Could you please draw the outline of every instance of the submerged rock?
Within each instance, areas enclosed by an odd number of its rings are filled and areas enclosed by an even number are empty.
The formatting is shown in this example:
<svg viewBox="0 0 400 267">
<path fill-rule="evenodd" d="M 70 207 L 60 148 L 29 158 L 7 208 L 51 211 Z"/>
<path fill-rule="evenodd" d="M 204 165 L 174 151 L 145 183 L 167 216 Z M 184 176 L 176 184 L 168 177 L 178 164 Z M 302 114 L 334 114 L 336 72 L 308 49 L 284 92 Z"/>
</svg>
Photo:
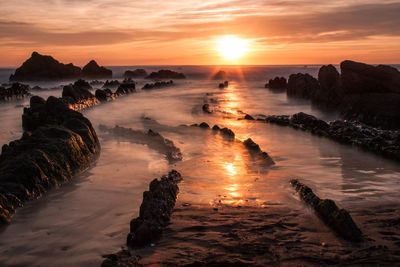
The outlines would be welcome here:
<svg viewBox="0 0 400 267">
<path fill-rule="evenodd" d="M 112 71 L 102 66 L 100 67 L 95 60 L 91 60 L 88 64 L 83 67 L 82 72 L 82 77 L 86 78 L 97 79 L 102 79 L 111 78 L 112 76 Z"/>
<path fill-rule="evenodd" d="M 207 104 L 205 104 L 202 106 L 202 110 L 204 113 L 211 114 L 212 112 L 210 108 L 210 105 L 206 103 Z"/>
<path fill-rule="evenodd" d="M 158 80 L 169 79 L 185 79 L 186 77 L 183 73 L 179 73 L 174 71 L 168 70 L 160 70 L 157 72 L 153 72 L 145 78 L 147 79 L 151 79 L 155 80 L 160 79 Z"/>
<path fill-rule="evenodd" d="M 125 71 L 124 76 L 124 78 L 142 78 L 147 76 L 148 75 L 146 71 L 143 69 L 137 69 L 133 71 L 129 70 Z"/>
<path fill-rule="evenodd" d="M 21 139 L 13 141 L 7 145 L 3 145 L 0 157 L 0 219 L 3 224 L 9 222 L 17 207 L 22 205 L 26 201 L 39 198 L 51 188 L 70 180 L 73 176 L 86 168 L 98 157 L 100 150 L 100 144 L 95 131 L 89 120 L 80 113 L 72 110 L 60 99 L 51 96 L 46 101 L 42 98 L 35 96 L 30 100 L 30 108 L 25 108 L 22 117 L 24 133 Z"/>
<path fill-rule="evenodd" d="M 33 52 L 30 58 L 23 63 L 20 67 L 16 69 L 15 73 L 10 76 L 10 81 L 28 81 L 51 80 L 60 80 L 80 78 L 81 74 L 81 69 L 73 65 L 72 63 L 68 64 L 63 64 L 56 60 L 51 56 L 41 55 L 37 52 Z"/>
<path fill-rule="evenodd" d="M 161 135 L 159 133 L 155 132 L 150 129 L 147 133 L 137 130 L 116 126 L 113 128 L 109 128 L 103 125 L 100 125 L 100 129 L 113 135 L 119 138 L 119 139 L 123 138 L 131 142 L 141 144 L 145 144 L 151 149 L 153 149 L 165 155 L 167 160 L 171 164 L 182 160 L 182 154 L 179 148 L 175 146 L 174 142 L 170 140 L 165 138 Z"/>
<path fill-rule="evenodd" d="M 230 139 L 234 139 L 235 137 L 235 136 L 234 132 L 230 129 L 225 127 L 225 128 L 220 129 L 220 132 L 222 136 L 227 138 Z"/>
<path fill-rule="evenodd" d="M 348 211 L 343 209 L 339 209 L 334 201 L 329 199 L 321 199 L 313 193 L 312 189 L 296 180 L 291 180 L 290 182 L 295 188 L 299 195 L 301 199 L 313 208 L 319 218 L 328 226 L 335 231 L 338 235 L 347 240 L 355 242 L 359 242 L 363 240 L 362 233 L 361 231 L 354 222 Z"/>
<path fill-rule="evenodd" d="M 128 94 L 134 92 L 136 92 L 136 87 L 135 83 L 132 79 L 128 78 L 129 79 L 124 79 L 124 80 L 119 86 L 115 93 L 115 94 L 119 95 L 123 95 Z"/>
<path fill-rule="evenodd" d="M 163 228 L 168 224 L 174 208 L 179 189 L 178 184 L 182 179 L 181 174 L 173 169 L 167 176 L 163 176 L 159 180 L 155 179 L 149 184 L 149 191 L 145 191 L 143 194 L 143 201 L 140 207 L 139 217 L 133 219 L 130 223 L 130 232 L 127 237 L 127 245 L 130 247 L 142 247 L 148 245 L 160 239 L 162 234 Z"/>
</svg>

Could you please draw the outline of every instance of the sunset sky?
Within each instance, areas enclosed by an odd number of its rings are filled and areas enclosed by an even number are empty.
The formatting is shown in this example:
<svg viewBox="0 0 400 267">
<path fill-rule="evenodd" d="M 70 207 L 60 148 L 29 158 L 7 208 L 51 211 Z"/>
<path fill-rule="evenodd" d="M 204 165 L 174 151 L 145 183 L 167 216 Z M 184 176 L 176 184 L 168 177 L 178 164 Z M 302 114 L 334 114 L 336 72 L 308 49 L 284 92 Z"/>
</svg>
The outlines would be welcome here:
<svg viewBox="0 0 400 267">
<path fill-rule="evenodd" d="M 342 0 L 332 1 L 310 0 L 301 1 L 285 0 L 217 0 L 130 1 L 122 0 L 0 0 L 0 66 L 18 66 L 34 51 L 44 54 L 49 54 L 64 63 L 72 62 L 76 65 L 83 65 L 93 58 L 103 65 L 158 65 L 181 64 L 189 65 L 247 64 L 303 64 L 338 63 L 346 58 L 371 63 L 400 63 L 400 1 L 376 0 Z M 225 35 L 233 35 L 248 42 L 248 51 L 237 63 L 223 58 L 217 49 L 217 41 Z"/>
</svg>

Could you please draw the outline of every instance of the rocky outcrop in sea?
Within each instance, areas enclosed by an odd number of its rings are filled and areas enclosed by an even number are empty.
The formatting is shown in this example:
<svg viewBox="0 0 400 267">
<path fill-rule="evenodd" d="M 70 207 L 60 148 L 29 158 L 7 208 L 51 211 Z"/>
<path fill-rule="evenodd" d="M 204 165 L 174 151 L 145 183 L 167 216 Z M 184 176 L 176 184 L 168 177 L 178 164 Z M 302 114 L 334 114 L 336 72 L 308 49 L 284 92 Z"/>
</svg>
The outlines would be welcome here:
<svg viewBox="0 0 400 267">
<path fill-rule="evenodd" d="M 158 89 L 168 87 L 174 85 L 173 81 L 171 80 L 169 81 L 164 81 L 152 83 L 146 83 L 142 88 L 142 90 L 147 90 Z"/>
<path fill-rule="evenodd" d="M 177 72 L 169 70 L 160 70 L 157 72 L 153 72 L 145 78 L 148 79 L 158 80 L 173 79 L 186 79 L 186 76 L 182 73 Z"/>
<path fill-rule="evenodd" d="M 91 60 L 89 63 L 82 68 L 82 77 L 86 78 L 95 79 L 105 79 L 112 78 L 112 71 L 102 66 L 99 66 L 95 60 Z"/>
<path fill-rule="evenodd" d="M 11 87 L 7 88 L 0 86 L 0 101 L 3 101 L 13 99 L 15 98 L 18 99 L 32 95 L 30 93 L 30 91 L 31 89 L 29 85 L 22 84 L 17 82 L 12 84 Z"/>
<path fill-rule="evenodd" d="M 148 74 L 145 69 L 136 69 L 134 70 L 128 70 L 124 72 L 124 78 L 143 78 L 149 75 Z"/>
<path fill-rule="evenodd" d="M 270 79 L 265 85 L 265 88 L 268 88 L 274 90 L 285 90 L 287 87 L 287 82 L 286 78 L 282 77 L 275 77 L 274 79 Z"/>
<path fill-rule="evenodd" d="M 22 206 L 24 202 L 42 197 L 50 188 L 59 186 L 63 183 L 70 180 L 74 175 L 89 167 L 92 162 L 97 158 L 100 152 L 100 144 L 96 133 L 89 120 L 80 113 L 70 109 L 64 100 L 50 96 L 47 100 L 33 95 L 30 101 L 30 107 L 23 110 L 22 121 L 24 133 L 21 139 L 13 141 L 7 145 L 3 145 L 0 157 L 0 224 L 9 223 L 17 207 Z"/>
</svg>

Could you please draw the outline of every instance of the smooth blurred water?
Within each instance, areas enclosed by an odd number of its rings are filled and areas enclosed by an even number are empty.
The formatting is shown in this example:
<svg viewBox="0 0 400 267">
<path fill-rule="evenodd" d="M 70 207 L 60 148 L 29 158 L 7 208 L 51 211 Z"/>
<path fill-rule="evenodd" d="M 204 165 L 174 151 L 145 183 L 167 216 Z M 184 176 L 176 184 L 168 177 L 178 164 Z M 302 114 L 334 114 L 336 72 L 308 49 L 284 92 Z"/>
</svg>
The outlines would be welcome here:
<svg viewBox="0 0 400 267">
<path fill-rule="evenodd" d="M 175 86 L 157 90 L 137 92 L 83 111 L 96 128 L 102 147 L 101 155 L 96 165 L 69 184 L 57 190 L 52 190 L 46 198 L 28 203 L 17 212 L 11 225 L 0 230 L 0 265 L 59 266 L 95 266 L 101 262 L 101 255 L 113 252 L 123 245 L 129 228 L 129 220 L 137 216 L 143 193 L 150 181 L 174 168 L 181 172 L 184 179 L 180 186 L 181 192 L 179 197 L 182 202 L 213 207 L 223 205 L 262 207 L 276 205 L 300 208 L 302 204 L 293 196 L 293 190 L 287 182 L 293 178 L 299 178 L 315 190 L 318 195 L 334 199 L 343 207 L 391 202 L 398 203 L 400 168 L 399 164 L 353 147 L 341 145 L 333 141 L 289 128 L 252 121 L 239 120 L 244 114 L 291 114 L 302 111 L 326 120 L 337 119 L 336 113 L 326 113 L 311 107 L 309 101 L 288 99 L 284 93 L 275 93 L 263 88 L 266 79 L 279 75 L 287 76 L 294 72 L 306 71 L 315 76 L 319 66 L 261 67 L 249 67 L 242 71 L 231 69 L 228 73 L 236 73 L 228 88 L 222 90 L 218 88 L 219 81 L 208 80 L 215 67 L 175 66 L 167 68 L 184 72 L 190 79 L 176 81 Z M 172 140 L 183 151 L 183 161 L 171 167 L 162 155 L 144 146 L 107 138 L 97 127 L 102 124 L 112 127 L 116 125 L 142 130 L 153 129 Z M 252 139 L 273 158 L 276 164 L 269 168 L 259 166 L 253 162 L 240 142 L 229 142 L 209 131 L 196 128 L 176 127 L 182 124 L 188 125 L 203 122 L 232 128 L 238 140 Z M 1 141 L 5 143 L 21 136 L 21 105 L 27 105 L 28 99 L 0 104 L 1 112 Z M 218 112 L 212 115 L 203 114 L 201 108 L 205 100 L 213 98 Z M 43 96 L 53 95 L 60 96 L 61 89 L 36 92 Z M 138 68 L 114 67 L 117 76 L 125 69 Z M 143 116 L 156 120 L 158 124 L 143 120 Z M 53 87 L 60 84 L 40 83 L 44 87 Z M 146 80 L 138 79 L 138 88 L 142 87 Z"/>
</svg>

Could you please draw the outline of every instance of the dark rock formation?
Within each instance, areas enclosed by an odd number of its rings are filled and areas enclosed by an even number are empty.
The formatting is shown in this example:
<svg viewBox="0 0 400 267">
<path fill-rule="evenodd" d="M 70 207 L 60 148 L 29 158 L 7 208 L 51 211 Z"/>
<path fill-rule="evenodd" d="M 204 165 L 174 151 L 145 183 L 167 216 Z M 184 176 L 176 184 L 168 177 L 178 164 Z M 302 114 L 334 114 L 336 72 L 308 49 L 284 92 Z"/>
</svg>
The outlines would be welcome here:
<svg viewBox="0 0 400 267">
<path fill-rule="evenodd" d="M 92 80 L 89 84 L 92 86 L 97 86 L 104 85 L 104 82 L 102 81 L 96 80 Z"/>
<path fill-rule="evenodd" d="M 312 189 L 296 180 L 291 180 L 290 183 L 294 186 L 296 190 L 299 194 L 300 198 L 314 209 L 318 217 L 328 226 L 335 231 L 338 235 L 347 240 L 355 242 L 359 242 L 363 240 L 362 233 L 355 223 L 350 215 L 347 211 L 343 209 L 339 209 L 333 200 L 327 199 L 321 199 L 313 193 Z"/>
<path fill-rule="evenodd" d="M 99 104 L 100 103 L 98 99 L 89 91 L 88 90 L 75 85 L 66 85 L 68 86 L 64 86 L 62 93 L 62 97 L 65 102 L 68 103 L 69 107 L 74 110 L 81 110 L 87 107 Z"/>
<path fill-rule="evenodd" d="M 373 126 L 380 126 L 386 128 L 392 128 L 400 129 L 400 72 L 396 69 L 392 67 L 383 65 L 375 66 L 349 61 L 345 61 L 341 63 L 341 91 L 343 95 L 342 105 L 340 110 L 344 118 L 349 119 L 356 119 Z"/>
<path fill-rule="evenodd" d="M 212 79 L 215 80 L 226 80 L 228 77 L 227 73 L 225 71 L 221 70 L 219 71 L 212 76 Z"/>
<path fill-rule="evenodd" d="M 119 95 L 124 95 L 129 93 L 136 92 L 136 87 L 135 83 L 132 79 L 128 78 L 129 79 L 124 79 L 124 80 L 119 86 L 115 93 L 115 94 L 121 96 Z"/>
<path fill-rule="evenodd" d="M 130 251 L 126 249 L 122 249 L 122 250 L 116 253 L 104 255 L 102 257 L 106 259 L 102 262 L 101 267 L 142 267 L 143 265 L 139 263 L 140 257 L 135 256 L 131 255 Z"/>
<path fill-rule="evenodd" d="M 137 69 L 133 71 L 129 70 L 125 71 L 124 76 L 124 78 L 142 78 L 147 76 L 148 75 L 146 71 L 143 69 Z"/>
<path fill-rule="evenodd" d="M 265 88 L 268 88 L 274 90 L 285 90 L 287 87 L 287 82 L 286 78 L 282 77 L 275 77 L 274 79 L 270 79 L 268 83 L 266 85 L 265 83 Z"/>
<path fill-rule="evenodd" d="M 210 126 L 205 122 L 201 122 L 203 123 L 200 123 L 199 127 L 205 129 L 210 129 Z"/>
<path fill-rule="evenodd" d="M 86 81 L 82 79 L 78 79 L 80 80 L 75 81 L 73 85 L 73 87 L 78 88 L 84 89 L 87 90 L 91 90 L 93 89 L 91 85 Z"/>
<path fill-rule="evenodd" d="M 235 136 L 234 132 L 230 129 L 225 127 L 225 128 L 220 129 L 220 132 L 222 136 L 228 139 L 234 139 L 235 137 Z"/>
<path fill-rule="evenodd" d="M 120 84 L 121 83 L 117 80 L 110 80 L 112 81 L 107 80 L 106 81 L 103 86 L 103 88 L 114 88 L 119 86 Z"/>
<path fill-rule="evenodd" d="M 208 104 L 204 104 L 202 107 L 203 112 L 209 114 L 213 113 L 212 112 L 210 108 L 210 105 Z"/>
<path fill-rule="evenodd" d="M 0 222 L 5 223 L 9 222 L 17 207 L 22 205 L 26 201 L 39 198 L 48 190 L 61 184 L 71 179 L 73 175 L 87 168 L 97 157 L 100 151 L 100 145 L 96 134 L 89 120 L 80 113 L 72 110 L 60 99 L 50 96 L 47 101 L 34 95 L 30 102 L 30 108 L 25 108 L 22 118 L 24 133 L 21 139 L 13 141 L 7 145 L 3 145 L 0 157 Z"/>
<path fill-rule="evenodd" d="M 99 101 L 104 102 L 110 101 L 116 98 L 116 95 L 109 89 L 97 89 L 95 92 L 95 96 Z"/>
<path fill-rule="evenodd" d="M 287 86 L 287 95 L 289 96 L 305 98 L 309 99 L 313 95 L 315 91 L 319 89 L 319 81 L 311 76 L 312 75 L 299 73 L 298 74 L 294 74 L 290 75 L 289 80 Z"/>
<path fill-rule="evenodd" d="M 142 91 L 143 90 L 159 89 L 162 88 L 172 86 L 174 84 L 172 80 L 168 81 L 164 81 L 152 83 L 147 83 L 142 87 Z"/>
<path fill-rule="evenodd" d="M 356 145 L 364 149 L 384 156 L 396 160 L 400 161 L 400 130 L 386 130 L 378 129 L 356 121 L 355 122 L 338 120 L 330 122 L 329 124 L 310 115 L 301 112 L 290 116 L 285 115 L 275 116 L 266 116 L 264 120 L 268 123 L 272 123 L 284 126 L 288 126 L 305 131 L 308 131 L 314 134 L 332 139 L 341 143 Z"/>
<path fill-rule="evenodd" d="M 169 79 L 184 79 L 186 78 L 184 74 L 169 70 L 160 70 L 157 72 L 153 72 L 145 78 L 148 79 L 160 80 Z"/>
<path fill-rule="evenodd" d="M 224 81 L 226 82 L 220 83 L 218 87 L 221 89 L 225 88 L 229 86 L 229 82 L 228 81 Z"/>
<path fill-rule="evenodd" d="M 16 82 L 18 83 L 13 83 L 10 88 L 0 87 L 0 101 L 8 100 L 14 98 L 18 98 L 16 99 L 22 98 L 28 96 L 30 96 L 30 86 L 28 85 L 23 84 Z"/>
<path fill-rule="evenodd" d="M 139 216 L 130 222 L 130 232 L 127 238 L 127 245 L 130 247 L 142 247 L 148 245 L 160 239 L 162 234 L 163 229 L 168 223 L 172 214 L 175 204 L 178 192 L 179 192 L 178 184 L 182 179 L 181 175 L 173 169 L 167 176 L 163 176 L 160 180 L 155 179 L 150 183 L 149 190 L 143 193 L 143 201 L 140 208 Z"/>
<path fill-rule="evenodd" d="M 271 157 L 265 152 L 264 152 L 260 149 L 259 145 L 254 142 L 251 138 L 249 138 L 243 142 L 243 144 L 247 149 L 254 160 L 263 164 L 264 165 L 271 165 L 275 164 Z"/>
<path fill-rule="evenodd" d="M 325 65 L 320 68 L 318 75 L 318 79 L 320 86 L 316 88 L 316 89 L 311 96 L 312 101 L 321 105 L 327 104 L 331 106 L 335 106 L 339 105 L 342 97 L 342 94 L 340 84 L 340 75 L 336 68 L 332 65 Z"/>
<path fill-rule="evenodd" d="M 153 149 L 165 155 L 169 163 L 172 164 L 182 160 L 182 154 L 179 148 L 175 146 L 171 140 L 165 138 L 158 133 L 153 131 L 150 129 L 147 133 L 140 131 L 122 127 L 116 126 L 113 128 L 109 128 L 103 125 L 100 125 L 100 129 L 113 135 L 112 137 L 116 137 L 135 143 L 141 144 L 145 144 L 151 149 Z"/>
<path fill-rule="evenodd" d="M 81 69 L 71 64 L 63 64 L 59 62 L 50 56 L 41 55 L 37 52 L 33 52 L 30 58 L 23 63 L 15 72 L 14 74 L 10 76 L 10 81 L 27 81 L 50 80 L 60 80 L 80 78 L 81 74 Z"/>
<path fill-rule="evenodd" d="M 95 79 L 102 79 L 111 78 L 112 76 L 112 71 L 102 66 L 100 67 L 95 60 L 91 60 L 88 64 L 83 67 L 82 72 L 82 77 L 86 78 Z"/>
<path fill-rule="evenodd" d="M 254 119 L 251 115 L 247 114 L 246 114 L 244 118 L 246 120 L 254 120 Z"/>
</svg>

